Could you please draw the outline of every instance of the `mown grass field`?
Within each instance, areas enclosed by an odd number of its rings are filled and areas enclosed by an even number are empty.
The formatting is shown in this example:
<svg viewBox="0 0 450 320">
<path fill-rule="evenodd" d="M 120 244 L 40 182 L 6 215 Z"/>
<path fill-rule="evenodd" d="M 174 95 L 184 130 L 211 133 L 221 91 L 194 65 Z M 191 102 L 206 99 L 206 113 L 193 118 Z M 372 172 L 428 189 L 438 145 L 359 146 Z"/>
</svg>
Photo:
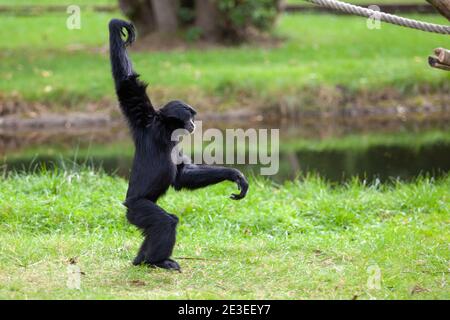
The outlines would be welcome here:
<svg viewBox="0 0 450 320">
<path fill-rule="evenodd" d="M 66 172 L 45 172 L 27 175 L 15 174 L 1 179 L 0 194 L 0 298 L 50 298 L 55 299 L 74 298 L 119 299 L 150 298 L 163 299 L 188 298 L 265 298 L 310 299 L 314 298 L 361 299 L 450 299 L 448 287 L 449 199 L 450 178 L 435 181 L 423 178 L 408 184 L 398 182 L 388 185 L 367 185 L 354 181 L 342 186 L 332 186 L 312 176 L 301 182 L 274 185 L 263 180 L 252 181 L 248 197 L 240 202 L 231 201 L 227 196 L 235 190 L 233 184 L 224 184 L 194 192 L 169 193 L 160 203 L 167 210 L 180 216 L 178 243 L 174 255 L 182 263 L 183 273 L 177 273 L 131 266 L 130 262 L 138 247 L 141 238 L 138 232 L 126 222 L 122 203 L 127 183 L 122 179 L 83 169 Z M 66 288 L 67 268 L 70 258 L 75 258 L 82 271 L 81 291 Z M 367 282 L 374 266 L 380 269 L 382 277 L 380 289 L 368 287 Z"/>
<path fill-rule="evenodd" d="M 448 88 L 449 74 L 428 68 L 426 60 L 433 48 L 448 45 L 448 37 L 383 24 L 381 30 L 368 30 L 365 18 L 307 14 L 283 15 L 273 33 L 282 41 L 244 45 L 236 47 L 192 48 L 169 51 L 132 51 L 132 57 L 136 68 L 150 84 L 150 89 L 156 104 L 160 104 L 177 97 L 188 101 L 200 109 L 222 110 L 233 108 L 270 106 L 285 103 L 308 104 L 318 97 L 325 101 L 332 99 L 336 88 L 343 88 L 348 95 L 367 94 L 388 89 L 406 95 L 418 94 L 421 88 L 428 92 L 445 92 Z M 15 16 L 3 14 L 0 35 L 5 41 L 1 43 L 0 87 L 1 99 L 19 101 L 44 103 L 61 111 L 69 111 L 77 108 L 86 109 L 86 102 L 102 102 L 114 103 L 114 95 L 109 72 L 107 24 L 111 17 L 120 17 L 120 13 L 100 13 L 87 10 L 82 12 L 82 30 L 70 30 L 66 28 L 67 13 L 50 13 L 37 16 Z M 415 18 L 438 23 L 446 23 L 442 17 L 430 15 L 417 16 Z"/>
</svg>

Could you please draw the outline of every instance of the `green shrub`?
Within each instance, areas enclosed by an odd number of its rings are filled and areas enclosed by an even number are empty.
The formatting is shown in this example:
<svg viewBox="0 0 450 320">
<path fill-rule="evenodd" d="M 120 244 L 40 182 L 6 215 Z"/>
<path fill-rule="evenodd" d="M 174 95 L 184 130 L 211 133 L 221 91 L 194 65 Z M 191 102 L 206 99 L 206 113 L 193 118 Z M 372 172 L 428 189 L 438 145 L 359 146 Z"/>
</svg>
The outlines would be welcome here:
<svg viewBox="0 0 450 320">
<path fill-rule="evenodd" d="M 272 27 L 278 14 L 279 0 L 218 0 L 218 8 L 222 17 L 221 27 L 227 36 L 235 40 L 242 40 L 248 37 L 249 31 L 253 30 L 262 31 L 267 31 Z"/>
</svg>

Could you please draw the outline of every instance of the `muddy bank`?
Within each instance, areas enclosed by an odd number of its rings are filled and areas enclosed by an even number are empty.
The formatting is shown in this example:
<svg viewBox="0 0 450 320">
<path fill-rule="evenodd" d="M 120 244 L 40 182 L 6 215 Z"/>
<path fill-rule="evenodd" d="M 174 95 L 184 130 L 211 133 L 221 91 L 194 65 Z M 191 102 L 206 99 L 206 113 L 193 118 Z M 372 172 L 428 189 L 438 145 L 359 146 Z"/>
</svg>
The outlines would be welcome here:
<svg viewBox="0 0 450 320">
<path fill-rule="evenodd" d="M 450 117 L 450 101 L 441 99 L 441 105 L 435 105 L 424 103 L 414 106 L 410 106 L 400 103 L 389 106 L 358 106 L 338 108 L 325 107 L 319 108 L 310 108 L 298 106 L 294 104 L 281 103 L 276 105 L 259 108 L 244 108 L 222 112 L 200 111 L 197 120 L 206 121 L 214 126 L 239 125 L 246 127 L 258 126 L 258 124 L 272 125 L 282 123 L 303 123 L 307 121 L 318 121 L 325 119 L 331 119 L 336 122 L 343 120 L 353 123 L 367 123 L 409 121 L 448 121 Z M 26 114 L 11 114 L 0 117 L 0 132 L 14 131 L 67 130 L 77 130 L 123 126 L 123 119 L 116 109 L 110 108 L 106 110 L 94 112 L 58 113 L 46 112 L 34 113 L 30 116 Z"/>
<path fill-rule="evenodd" d="M 203 128 L 280 128 L 280 135 L 293 135 L 307 138 L 314 137 L 340 136 L 351 133 L 384 132 L 393 132 L 405 129 L 419 130 L 436 129 L 448 129 L 450 125 L 450 97 L 447 84 L 437 91 L 425 88 L 416 89 L 415 94 L 406 95 L 392 89 L 358 91 L 358 95 L 342 87 L 305 88 L 301 93 L 285 92 L 284 96 L 268 101 L 261 97 L 261 93 L 240 96 L 233 104 L 222 112 L 218 112 L 220 102 L 201 99 L 196 104 L 194 96 L 187 99 L 198 111 L 197 120 L 203 120 Z M 90 141 L 101 142 L 127 139 L 126 125 L 115 101 L 103 100 L 96 102 L 89 102 L 79 107 L 47 105 L 40 103 L 27 103 L 19 99 L 9 102 L 0 99 L 0 153 L 25 146 L 78 137 L 82 140 L 88 137 Z M 166 97 L 155 95 L 158 101 L 164 101 Z M 78 110 L 75 112 L 68 112 L 64 110 Z M 218 98 L 209 97 L 213 100 Z"/>
<path fill-rule="evenodd" d="M 15 115 L 6 116 L 0 118 L 0 130 L 27 131 L 54 129 L 80 129 L 104 127 L 114 125 L 114 122 L 108 114 L 91 114 L 87 113 L 67 114 L 48 114 L 45 113 L 31 118 L 25 118 Z"/>
<path fill-rule="evenodd" d="M 284 138 L 294 137 L 309 138 L 319 138 L 338 137 L 350 134 L 385 133 L 391 133 L 405 131 L 448 130 L 450 126 L 450 109 L 440 107 L 430 107 L 425 110 L 421 108 L 407 108 L 399 107 L 382 110 L 370 108 L 324 112 L 314 111 L 296 112 L 289 117 L 289 113 L 279 114 L 280 110 L 265 113 L 248 110 L 224 113 L 201 113 L 197 120 L 203 120 L 203 129 L 214 128 L 224 129 L 229 128 L 275 128 L 280 129 L 280 136 Z M 0 156 L 25 148 L 40 145 L 79 145 L 95 143 L 105 143 L 123 141 L 129 141 L 129 136 L 125 121 L 121 117 L 113 116 L 104 113 L 90 114 L 44 114 L 38 117 L 26 119 L 14 116 L 0 118 Z"/>
<path fill-rule="evenodd" d="M 250 88 L 242 89 L 232 86 L 224 88 L 220 93 L 197 90 L 176 90 L 168 88 L 151 88 L 151 97 L 157 107 L 175 98 L 186 101 L 196 109 L 198 113 L 209 119 L 232 120 L 257 116 L 276 118 L 285 117 L 290 118 L 310 114 L 329 114 L 344 113 L 357 116 L 367 114 L 385 113 L 394 114 L 404 109 L 425 114 L 438 111 L 447 112 L 450 108 L 450 82 L 444 82 L 435 87 L 431 87 L 427 85 L 418 85 L 412 88 L 401 89 L 390 87 L 372 89 L 368 88 L 362 88 L 354 90 L 344 86 L 309 86 L 298 88 L 291 88 L 278 92 L 267 92 Z M 22 121 L 17 123 L 29 125 L 34 121 L 38 127 L 41 122 L 40 118 L 44 118 L 48 115 L 55 115 L 49 122 L 57 124 L 61 122 L 57 116 L 63 116 L 67 113 L 97 115 L 101 114 L 106 115 L 113 119 L 121 117 L 115 96 L 109 95 L 95 100 L 71 95 L 46 101 L 30 101 L 19 95 L 5 95 L 0 93 L 0 118 L 1 126 L 12 126 L 11 122 L 20 119 L 30 119 L 30 121 Z M 111 120 L 97 118 L 92 121 L 102 122 Z M 80 123 L 77 119 L 72 122 Z"/>
<path fill-rule="evenodd" d="M 310 121 L 320 121 L 326 119 L 332 119 L 337 122 L 348 121 L 355 123 L 366 123 L 408 121 L 450 121 L 450 109 L 438 107 L 418 108 L 407 108 L 399 106 L 390 109 L 373 109 L 369 108 L 345 109 L 338 111 L 306 111 L 279 109 L 260 112 L 249 110 L 241 110 L 233 112 L 217 113 L 205 113 L 197 117 L 198 120 L 222 127 L 229 125 L 242 125 L 248 127 L 289 123 L 302 123 Z M 77 114 L 45 114 L 32 118 L 23 118 L 15 116 L 8 116 L 0 118 L 0 133 L 11 132 L 51 130 L 59 131 L 70 130 L 91 130 L 115 127 L 124 125 L 123 120 L 111 115 L 102 113 L 94 114 L 75 113 Z"/>
<path fill-rule="evenodd" d="M 108 113 L 101 112 L 97 113 L 80 113 L 71 113 L 63 114 L 47 113 L 37 114 L 32 117 L 24 117 L 20 115 L 11 115 L 0 117 L 0 132 L 11 131 L 63 130 L 68 129 L 72 130 L 97 129 L 120 126 L 124 125 L 123 119 L 116 114 L 116 112 Z M 206 112 L 199 116 L 197 120 L 225 123 L 252 122 L 260 122 L 264 117 L 258 112 L 250 110 L 236 110 L 236 111 L 221 113 Z"/>
</svg>

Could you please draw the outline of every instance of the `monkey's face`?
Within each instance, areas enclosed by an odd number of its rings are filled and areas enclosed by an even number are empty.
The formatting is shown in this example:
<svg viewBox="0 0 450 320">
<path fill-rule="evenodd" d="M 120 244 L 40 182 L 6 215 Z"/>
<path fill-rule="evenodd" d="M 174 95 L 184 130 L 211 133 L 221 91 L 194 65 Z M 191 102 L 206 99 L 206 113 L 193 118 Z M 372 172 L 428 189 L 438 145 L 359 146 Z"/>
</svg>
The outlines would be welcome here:
<svg viewBox="0 0 450 320">
<path fill-rule="evenodd" d="M 195 129 L 195 125 L 193 116 L 186 124 L 185 122 L 184 129 L 185 129 L 190 133 L 192 133 Z"/>
<path fill-rule="evenodd" d="M 162 108 L 159 111 L 164 121 L 170 130 L 184 129 L 191 133 L 193 132 L 195 128 L 194 119 L 196 112 L 192 107 L 183 102 L 179 101 L 171 101 Z"/>
</svg>

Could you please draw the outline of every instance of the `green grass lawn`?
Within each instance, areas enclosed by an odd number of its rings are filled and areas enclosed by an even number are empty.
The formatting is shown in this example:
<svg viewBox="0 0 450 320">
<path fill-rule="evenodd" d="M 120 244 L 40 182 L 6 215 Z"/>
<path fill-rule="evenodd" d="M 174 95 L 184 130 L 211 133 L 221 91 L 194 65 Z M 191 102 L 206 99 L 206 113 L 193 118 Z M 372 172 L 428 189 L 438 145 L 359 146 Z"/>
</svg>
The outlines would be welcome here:
<svg viewBox="0 0 450 320">
<path fill-rule="evenodd" d="M 374 92 L 388 88 L 407 94 L 417 93 L 420 87 L 442 92 L 448 89 L 449 74 L 428 68 L 426 60 L 433 48 L 448 45 L 448 37 L 383 24 L 381 30 L 369 30 L 366 26 L 366 20 L 361 18 L 326 15 L 298 14 L 282 16 L 274 33 L 285 40 L 277 46 L 244 45 L 239 47 L 227 48 L 177 50 L 169 52 L 131 52 L 136 68 L 150 84 L 150 89 L 157 105 L 176 97 L 184 99 L 201 109 L 224 109 L 233 107 L 260 106 L 292 101 L 309 101 L 333 91 L 338 85 L 351 92 Z M 121 15 L 112 13 L 95 13 L 88 11 L 82 13 L 82 30 L 69 30 L 65 28 L 66 13 L 28 17 L 3 15 L 0 36 L 8 40 L 1 43 L 0 90 L 2 99 L 9 99 L 60 105 L 66 110 L 73 106 L 84 106 L 86 102 L 114 101 L 112 82 L 109 72 L 107 24 L 110 18 Z M 414 17 L 432 22 L 445 23 L 444 18 L 426 15 Z M 323 88 L 319 95 L 314 88 Z M 14 38 L 9 31 L 14 29 Z"/>
<path fill-rule="evenodd" d="M 141 239 L 139 233 L 126 222 L 122 203 L 127 183 L 122 179 L 83 169 L 79 171 L 20 174 L 2 178 L 0 192 L 0 299 L 21 298 L 101 298 L 285 298 L 394 299 L 449 299 L 448 281 L 449 205 L 450 178 L 439 180 L 420 179 L 410 184 L 366 185 L 355 181 L 343 186 L 333 186 L 313 177 L 297 183 L 287 183 L 281 186 L 260 180 L 252 181 L 248 197 L 240 202 L 229 200 L 228 195 L 235 190 L 233 184 L 224 184 L 193 192 L 169 193 L 159 204 L 180 217 L 178 243 L 173 256 L 192 259 L 179 259 L 184 272 L 175 273 L 129 265 Z M 75 257 L 83 273 L 80 291 L 66 288 L 68 260 Z M 381 269 L 382 280 L 380 290 L 366 287 L 372 265 Z"/>
</svg>

